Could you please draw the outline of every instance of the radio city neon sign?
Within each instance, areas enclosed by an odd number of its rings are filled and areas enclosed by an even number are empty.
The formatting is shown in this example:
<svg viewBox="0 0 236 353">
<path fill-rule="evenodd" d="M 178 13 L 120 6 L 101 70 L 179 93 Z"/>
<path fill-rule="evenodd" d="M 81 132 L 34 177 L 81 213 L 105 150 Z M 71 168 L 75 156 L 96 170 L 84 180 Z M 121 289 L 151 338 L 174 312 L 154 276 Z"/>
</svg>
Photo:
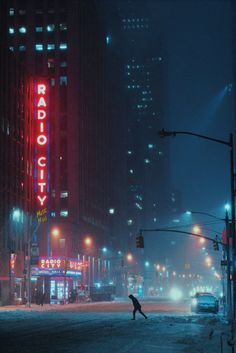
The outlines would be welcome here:
<svg viewBox="0 0 236 353">
<path fill-rule="evenodd" d="M 37 152 L 36 159 L 36 193 L 40 208 L 45 207 L 47 202 L 48 174 L 48 157 L 47 152 L 49 135 L 48 137 L 48 108 L 47 104 L 48 98 L 48 88 L 47 84 L 43 83 L 36 83 L 35 102 L 36 128 L 36 148 Z"/>
</svg>

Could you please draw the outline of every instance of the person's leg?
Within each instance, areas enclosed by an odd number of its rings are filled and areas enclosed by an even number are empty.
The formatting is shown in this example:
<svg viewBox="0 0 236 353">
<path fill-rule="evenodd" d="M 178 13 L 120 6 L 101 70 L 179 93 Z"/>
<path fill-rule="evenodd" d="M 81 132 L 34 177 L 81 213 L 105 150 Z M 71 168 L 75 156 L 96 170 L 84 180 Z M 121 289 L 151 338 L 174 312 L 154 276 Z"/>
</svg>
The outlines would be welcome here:
<svg viewBox="0 0 236 353">
<path fill-rule="evenodd" d="M 135 320 L 135 316 L 137 309 L 134 309 L 133 312 L 133 316 L 132 320 Z"/>
<path fill-rule="evenodd" d="M 141 310 L 140 308 L 139 310 L 140 314 L 145 317 L 146 320 L 147 318 L 147 317 Z"/>
</svg>

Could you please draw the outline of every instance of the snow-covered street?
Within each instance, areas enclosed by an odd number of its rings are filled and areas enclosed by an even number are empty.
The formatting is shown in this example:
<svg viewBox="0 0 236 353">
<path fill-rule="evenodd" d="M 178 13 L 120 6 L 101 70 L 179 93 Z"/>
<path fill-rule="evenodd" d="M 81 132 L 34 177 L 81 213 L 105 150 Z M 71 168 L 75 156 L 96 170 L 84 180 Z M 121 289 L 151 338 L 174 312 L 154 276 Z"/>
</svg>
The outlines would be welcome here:
<svg viewBox="0 0 236 353">
<path fill-rule="evenodd" d="M 202 353 L 221 353 L 220 337 L 222 332 L 227 332 L 229 328 L 220 315 L 204 314 L 192 314 L 188 311 L 186 305 L 171 307 L 166 303 L 144 303 L 142 307 L 148 317 L 147 321 L 138 313 L 135 322 L 131 320 L 132 306 L 127 302 L 117 302 L 115 303 L 93 303 L 81 305 L 75 304 L 63 306 L 51 306 L 47 305 L 43 307 L 33 306 L 29 309 L 22 307 L 18 308 L 10 307 L 0 308 L 0 327 L 1 353 L 89 353 L 93 352 L 100 353 L 177 353 L 181 352 Z M 223 353 L 231 352 L 224 339 Z M 158 310 L 152 309 L 156 306 Z"/>
</svg>

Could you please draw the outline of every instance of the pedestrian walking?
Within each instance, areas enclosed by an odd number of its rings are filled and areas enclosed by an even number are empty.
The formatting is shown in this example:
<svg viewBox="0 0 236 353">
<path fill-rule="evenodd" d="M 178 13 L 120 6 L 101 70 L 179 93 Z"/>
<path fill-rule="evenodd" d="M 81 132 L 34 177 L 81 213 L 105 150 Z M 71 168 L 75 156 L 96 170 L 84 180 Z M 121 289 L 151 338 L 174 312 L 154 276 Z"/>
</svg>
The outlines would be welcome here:
<svg viewBox="0 0 236 353">
<path fill-rule="evenodd" d="M 135 320 L 135 317 L 136 311 L 140 311 L 138 312 L 145 317 L 146 320 L 147 318 L 147 316 L 143 313 L 141 309 L 141 305 L 137 299 L 138 298 L 134 297 L 131 293 L 129 296 L 129 297 L 132 301 L 134 309 L 133 312 L 133 316 L 132 320 Z"/>
</svg>

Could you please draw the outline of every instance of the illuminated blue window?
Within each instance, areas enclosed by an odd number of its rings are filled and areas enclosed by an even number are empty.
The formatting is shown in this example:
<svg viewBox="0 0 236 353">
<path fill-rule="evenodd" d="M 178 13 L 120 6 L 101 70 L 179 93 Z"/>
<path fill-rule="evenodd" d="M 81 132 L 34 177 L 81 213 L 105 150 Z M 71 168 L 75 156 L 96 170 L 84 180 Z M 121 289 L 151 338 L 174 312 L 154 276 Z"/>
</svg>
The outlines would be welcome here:
<svg viewBox="0 0 236 353">
<path fill-rule="evenodd" d="M 56 212 L 52 211 L 51 213 L 51 217 L 56 217 Z"/>
<path fill-rule="evenodd" d="M 64 50 L 68 49 L 67 48 L 67 43 L 62 43 L 59 45 L 59 49 Z"/>
<path fill-rule="evenodd" d="M 37 32 L 43 32 L 43 27 L 39 26 L 40 27 L 36 27 L 35 30 Z"/>
<path fill-rule="evenodd" d="M 26 46 L 24 45 L 20 45 L 19 47 L 19 51 L 25 51 L 26 50 Z"/>
<path fill-rule="evenodd" d="M 60 196 L 62 198 L 68 198 L 68 191 L 61 191 Z"/>
<path fill-rule="evenodd" d="M 23 26 L 19 28 L 19 32 L 24 34 L 25 32 L 26 34 L 26 27 Z"/>
<path fill-rule="evenodd" d="M 106 43 L 107 45 L 111 44 L 112 39 L 110 35 L 107 35 L 106 38 Z"/>
<path fill-rule="evenodd" d="M 155 148 L 154 147 L 154 145 L 152 144 L 148 144 L 148 148 L 151 149 Z"/>
<path fill-rule="evenodd" d="M 35 47 L 36 51 L 43 51 L 43 44 L 35 44 Z"/>
<path fill-rule="evenodd" d="M 68 217 L 68 210 L 61 210 L 60 212 L 60 216 L 63 217 Z"/>
<path fill-rule="evenodd" d="M 13 46 L 9 46 L 9 50 L 13 52 L 14 51 L 14 47 Z"/>
<path fill-rule="evenodd" d="M 68 80 L 67 82 L 67 76 L 60 76 L 60 85 L 67 85 Z"/>
<path fill-rule="evenodd" d="M 9 34 L 14 34 L 15 30 L 14 32 L 14 28 L 9 28 Z"/>
<path fill-rule="evenodd" d="M 12 16 L 14 15 L 14 8 L 10 8 L 9 11 L 9 15 Z"/>
<path fill-rule="evenodd" d="M 53 24 L 48 24 L 50 25 L 46 25 L 48 26 L 46 27 L 48 32 L 50 32 L 54 31 L 55 27 L 55 25 Z"/>
<path fill-rule="evenodd" d="M 47 44 L 47 50 L 54 50 L 55 48 L 55 44 Z"/>
</svg>

